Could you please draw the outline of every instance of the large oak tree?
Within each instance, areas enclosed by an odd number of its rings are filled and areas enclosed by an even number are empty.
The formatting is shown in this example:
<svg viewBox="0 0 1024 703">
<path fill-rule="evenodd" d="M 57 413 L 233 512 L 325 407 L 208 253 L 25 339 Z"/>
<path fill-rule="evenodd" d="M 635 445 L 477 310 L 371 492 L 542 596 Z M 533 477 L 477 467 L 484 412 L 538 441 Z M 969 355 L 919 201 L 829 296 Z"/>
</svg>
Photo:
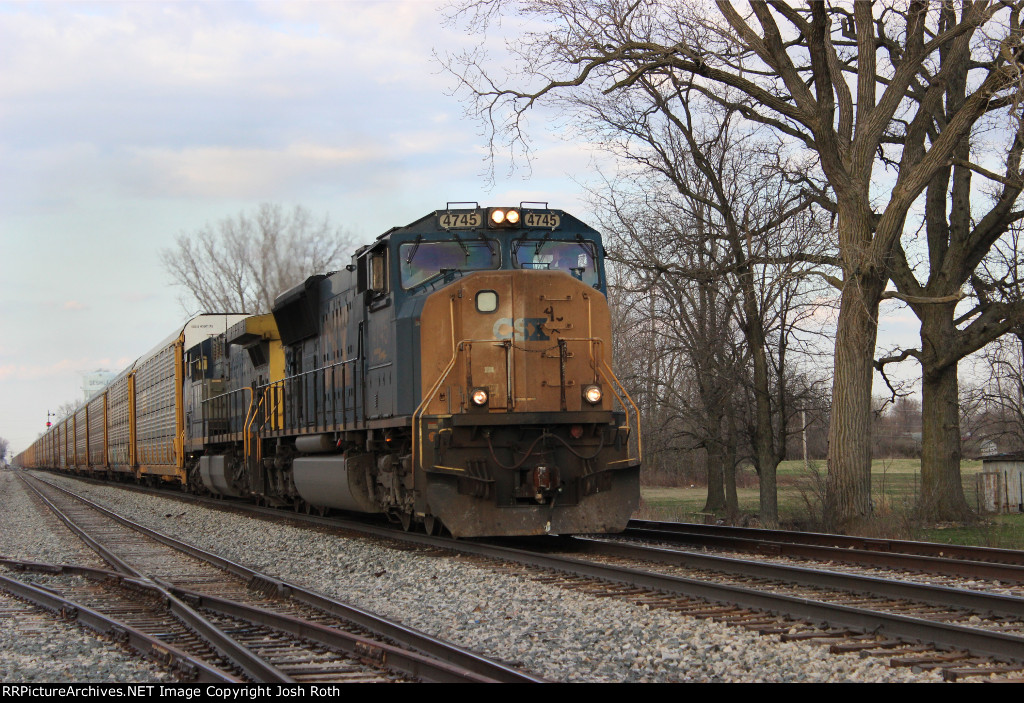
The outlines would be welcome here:
<svg viewBox="0 0 1024 703">
<path fill-rule="evenodd" d="M 642 81 L 677 75 L 720 104 L 770 128 L 792 147 L 813 151 L 832 192 L 842 289 L 835 347 L 828 467 L 828 500 L 839 527 L 849 526 L 871 514 L 871 391 L 879 305 L 892 272 L 892 262 L 913 204 L 951 160 L 983 115 L 1015 112 L 1021 88 L 1021 3 L 987 1 L 950 4 L 922 2 L 789 3 L 751 0 L 745 7 L 719 0 L 714 9 L 689 3 L 646 0 L 537 0 L 527 1 L 477 0 L 464 4 L 461 15 L 474 29 L 485 30 L 502 11 L 523 13 L 532 27 L 512 44 L 522 63 L 504 79 L 496 78 L 479 52 L 450 63 L 474 98 L 476 109 L 493 132 L 492 146 L 504 138 L 523 145 L 523 118 L 533 105 L 594 84 L 609 95 Z M 935 119 L 949 80 L 967 68 L 967 89 L 963 99 Z"/>
</svg>

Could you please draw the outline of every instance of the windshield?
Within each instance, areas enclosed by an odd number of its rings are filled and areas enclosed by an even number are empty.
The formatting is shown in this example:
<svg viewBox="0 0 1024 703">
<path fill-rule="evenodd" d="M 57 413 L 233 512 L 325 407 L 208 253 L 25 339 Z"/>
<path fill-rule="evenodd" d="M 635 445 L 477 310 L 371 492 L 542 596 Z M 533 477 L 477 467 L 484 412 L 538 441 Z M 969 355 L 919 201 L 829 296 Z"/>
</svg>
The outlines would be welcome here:
<svg viewBox="0 0 1024 703">
<path fill-rule="evenodd" d="M 543 240 L 520 240 L 515 241 L 513 249 L 514 264 L 519 268 L 561 270 L 592 286 L 599 284 L 599 275 L 595 259 L 596 246 L 594 242 L 585 240 L 569 241 Z"/>
<path fill-rule="evenodd" d="M 444 280 L 443 274 L 500 268 L 500 258 L 499 247 L 496 241 L 463 239 L 464 240 L 410 242 L 400 245 L 400 264 L 402 288 L 409 289 L 434 279 Z"/>
</svg>

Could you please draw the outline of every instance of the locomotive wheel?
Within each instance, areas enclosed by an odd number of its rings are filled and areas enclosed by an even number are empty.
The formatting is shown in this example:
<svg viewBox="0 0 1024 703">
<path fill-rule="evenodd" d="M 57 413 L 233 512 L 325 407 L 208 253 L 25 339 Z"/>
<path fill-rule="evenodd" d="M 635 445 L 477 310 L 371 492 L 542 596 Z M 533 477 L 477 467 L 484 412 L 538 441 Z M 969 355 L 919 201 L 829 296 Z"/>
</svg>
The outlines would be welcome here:
<svg viewBox="0 0 1024 703">
<path fill-rule="evenodd" d="M 399 515 L 400 522 L 402 527 L 404 531 L 409 532 L 412 527 L 412 517 L 411 513 L 403 512 Z"/>
<path fill-rule="evenodd" d="M 442 528 L 442 524 L 440 520 L 431 514 L 429 514 L 424 517 L 424 527 L 426 534 L 432 536 L 440 534 Z"/>
</svg>

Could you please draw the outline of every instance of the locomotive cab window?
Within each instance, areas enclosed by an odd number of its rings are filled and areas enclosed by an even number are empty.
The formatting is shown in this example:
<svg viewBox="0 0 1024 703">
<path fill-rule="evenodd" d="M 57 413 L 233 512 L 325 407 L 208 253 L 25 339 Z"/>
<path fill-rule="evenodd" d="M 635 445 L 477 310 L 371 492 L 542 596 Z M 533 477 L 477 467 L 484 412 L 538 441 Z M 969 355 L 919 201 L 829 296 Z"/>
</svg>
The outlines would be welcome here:
<svg viewBox="0 0 1024 703">
<path fill-rule="evenodd" d="M 561 270 L 591 286 L 600 284 L 600 275 L 598 270 L 596 256 L 597 248 L 594 242 L 586 240 L 562 241 L 547 239 L 519 239 L 513 243 L 513 262 L 516 267 L 524 269 Z"/>
<path fill-rule="evenodd" d="M 470 271 L 498 269 L 500 265 L 500 250 L 497 241 L 486 239 L 457 239 L 444 241 L 415 241 L 402 244 L 399 250 L 401 281 L 403 287 L 407 290 L 423 285 L 444 285 Z"/>
</svg>

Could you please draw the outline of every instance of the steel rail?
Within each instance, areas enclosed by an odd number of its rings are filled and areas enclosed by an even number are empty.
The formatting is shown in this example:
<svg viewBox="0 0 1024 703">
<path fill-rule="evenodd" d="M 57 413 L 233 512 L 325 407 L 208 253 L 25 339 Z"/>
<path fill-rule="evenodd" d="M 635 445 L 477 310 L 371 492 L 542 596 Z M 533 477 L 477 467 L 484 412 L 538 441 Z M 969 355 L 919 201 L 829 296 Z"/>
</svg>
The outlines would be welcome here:
<svg viewBox="0 0 1024 703">
<path fill-rule="evenodd" d="M 962 649 L 1001 660 L 1024 662 L 1024 637 L 1016 635 L 849 606 L 838 605 L 806 598 L 771 593 L 749 588 L 653 573 L 631 568 L 604 565 L 564 556 L 553 556 L 533 551 L 467 540 L 453 540 L 413 533 L 400 532 L 394 529 L 351 520 L 289 514 L 289 519 L 332 528 L 349 530 L 381 538 L 523 564 L 533 567 L 660 591 L 679 596 L 700 598 L 709 601 L 743 607 L 815 622 L 823 622 L 860 631 L 887 635 L 894 638 L 927 642 L 943 648 Z M 272 520 L 281 520 L 282 511 L 237 503 L 197 499 L 192 496 L 174 495 L 177 499 L 202 502 L 207 505 L 261 515 Z"/>
<path fill-rule="evenodd" d="M 628 528 L 622 535 L 632 538 L 705 546 L 722 549 L 785 557 L 841 562 L 969 578 L 984 578 L 1003 581 L 1024 582 L 1024 566 L 1009 564 L 882 551 L 850 547 L 821 546 L 812 544 L 772 541 L 765 537 L 758 539 L 726 535 L 691 533 L 681 530 L 670 530 L 639 528 Z"/>
<path fill-rule="evenodd" d="M 814 622 L 823 622 L 860 631 L 931 643 L 937 646 L 964 650 L 1006 661 L 1024 662 L 1024 636 L 941 622 L 869 609 L 830 603 L 809 598 L 767 592 L 757 589 L 650 572 L 628 567 L 606 565 L 563 556 L 553 556 L 525 550 L 459 542 L 448 548 L 591 578 L 752 609 Z"/>
<path fill-rule="evenodd" d="M 29 481 L 23 476 L 19 476 L 57 516 L 77 535 L 95 549 L 119 572 L 138 579 L 142 582 L 152 584 L 165 600 L 168 610 L 184 625 L 203 638 L 215 649 L 233 662 L 244 672 L 256 681 L 265 682 L 294 683 L 293 679 L 213 624 L 197 611 L 182 601 L 161 585 L 120 558 L 110 549 L 90 536 L 85 529 L 73 521 Z M 94 509 L 98 507 L 66 490 L 40 479 L 35 479 Z M 108 512 L 100 510 L 101 514 Z"/>
<path fill-rule="evenodd" d="M 196 607 L 260 624 L 343 651 L 360 658 L 374 661 L 379 666 L 390 666 L 427 681 L 445 683 L 473 682 L 478 683 L 497 683 L 494 679 L 417 652 L 374 641 L 312 622 L 273 612 L 262 610 L 231 600 L 168 585 L 169 590 Z"/>
<path fill-rule="evenodd" d="M 200 659 L 194 657 L 172 645 L 81 604 L 27 583 L 0 574 L 0 588 L 49 611 L 71 618 L 97 632 L 116 640 L 121 640 L 141 654 L 166 663 L 181 672 L 186 679 L 200 683 L 242 683 L 241 679 L 208 664 Z M 3 564 L 16 568 L 20 562 L 3 558 Z M 38 565 L 50 567 L 46 571 L 55 573 L 53 565 Z"/>
<path fill-rule="evenodd" d="M 340 650 L 362 660 L 371 661 L 380 666 L 390 666 L 427 681 L 445 683 L 471 682 L 490 683 L 495 680 L 428 656 L 288 615 L 265 610 L 228 599 L 145 579 L 140 579 L 116 572 L 75 565 L 63 565 L 23 561 L 0 557 L 0 563 L 15 570 L 81 576 L 102 584 L 118 583 L 132 586 L 134 590 L 143 591 L 162 598 L 167 591 L 197 610 L 201 609 L 277 630 Z M 22 588 L 51 595 L 49 599 L 40 599 L 49 610 L 62 610 L 49 604 L 51 600 L 68 602 L 70 607 L 84 608 L 70 600 L 16 580 L 8 579 L 0 574 L 0 587 L 6 588 L 8 582 L 12 583 L 10 590 L 21 595 Z M 110 630 L 114 635 L 132 628 L 112 619 L 113 626 Z M 169 646 L 154 638 L 154 650 L 158 651 Z M 226 673 L 223 681 L 238 682 Z M 90 614 L 96 613 L 86 608 Z"/>
<path fill-rule="evenodd" d="M 315 608 L 334 616 L 351 622 L 381 637 L 393 640 L 418 651 L 462 669 L 475 672 L 497 682 L 516 683 L 544 683 L 545 679 L 490 659 L 454 644 L 432 637 L 417 629 L 388 620 L 368 611 L 333 599 L 300 586 L 252 569 L 134 522 L 83 497 L 76 495 L 57 485 L 44 481 L 49 485 L 68 494 L 104 515 L 159 542 L 249 581 L 250 588 L 258 588 Z M 281 511 L 256 508 L 260 512 L 267 511 L 278 519 L 282 516 Z M 215 501 L 209 504 L 224 508 L 223 502 Z M 163 492 L 155 493 L 167 498 Z M 394 536 L 393 530 L 385 533 Z M 175 498 L 188 498 L 180 495 Z"/>
<path fill-rule="evenodd" d="M 945 586 L 797 566 L 739 559 L 715 555 L 628 544 L 592 538 L 565 538 L 571 550 L 590 554 L 655 562 L 688 568 L 710 570 L 737 576 L 775 580 L 804 586 L 830 588 L 854 593 L 906 600 L 1021 619 L 1024 626 L 1024 599 L 1013 596 L 960 589 Z"/>
<path fill-rule="evenodd" d="M 468 540 L 454 540 L 413 533 L 400 532 L 394 529 L 348 520 L 310 516 L 296 516 L 301 522 L 354 531 L 382 538 L 512 562 L 588 578 L 592 578 L 752 609 L 814 622 L 824 622 L 858 631 L 882 634 L 895 638 L 925 642 L 944 648 L 960 649 L 1006 661 L 1024 662 L 1024 636 L 1010 634 L 896 614 L 763 591 L 756 589 L 649 572 L 633 568 L 605 565 L 565 556 L 554 556 L 535 551 Z M 275 518 L 281 514 L 278 510 L 233 504 L 232 508 Z M 1001 607 L 1007 607 L 1007 601 L 1001 600 Z"/>
<path fill-rule="evenodd" d="M 869 537 L 796 531 L 690 523 L 680 523 L 633 519 L 627 525 L 627 533 L 634 529 L 647 529 L 665 532 L 684 532 L 688 534 L 730 536 L 765 541 L 824 546 L 882 552 L 965 559 L 982 562 L 992 562 L 1024 566 L 1024 551 L 1010 549 Z"/>
<path fill-rule="evenodd" d="M 355 531 L 377 537 L 523 564 L 538 568 L 659 591 L 674 595 L 697 598 L 815 622 L 823 622 L 859 631 L 886 635 L 895 638 L 930 643 L 942 648 L 962 649 L 1004 661 L 1024 662 L 1024 636 L 993 631 L 863 608 L 830 603 L 813 599 L 772 593 L 751 588 L 649 572 L 634 568 L 605 565 L 565 556 L 554 556 L 534 551 L 467 540 L 454 540 L 404 532 L 357 522 L 311 516 L 299 516 L 299 521 Z M 255 507 L 254 511 L 273 518 L 276 511 Z M 250 512 L 249 507 L 233 506 Z"/>
</svg>

